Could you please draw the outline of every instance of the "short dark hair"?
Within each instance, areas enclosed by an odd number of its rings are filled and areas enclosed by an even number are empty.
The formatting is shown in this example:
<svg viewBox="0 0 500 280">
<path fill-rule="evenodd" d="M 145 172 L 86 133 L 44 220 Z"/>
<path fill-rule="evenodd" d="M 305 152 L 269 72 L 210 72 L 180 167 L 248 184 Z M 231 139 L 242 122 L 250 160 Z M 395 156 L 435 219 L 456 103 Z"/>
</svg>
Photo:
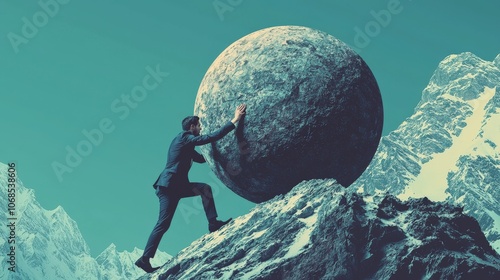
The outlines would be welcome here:
<svg viewBox="0 0 500 280">
<path fill-rule="evenodd" d="M 189 116 L 185 118 L 184 118 L 182 122 L 182 129 L 186 131 L 189 130 L 191 125 L 197 125 L 199 121 L 199 117 L 197 116 Z"/>
</svg>

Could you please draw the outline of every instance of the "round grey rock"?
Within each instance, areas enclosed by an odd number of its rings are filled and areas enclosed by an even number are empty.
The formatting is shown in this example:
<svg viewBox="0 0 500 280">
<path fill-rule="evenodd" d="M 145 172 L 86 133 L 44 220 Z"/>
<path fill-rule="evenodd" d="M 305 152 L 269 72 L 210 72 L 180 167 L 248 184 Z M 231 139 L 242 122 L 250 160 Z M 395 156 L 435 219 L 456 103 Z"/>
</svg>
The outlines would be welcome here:
<svg viewBox="0 0 500 280">
<path fill-rule="evenodd" d="M 375 78 L 363 59 L 344 43 L 326 33 L 300 26 L 279 26 L 256 31 L 236 41 L 220 54 L 207 71 L 200 85 L 195 103 L 194 114 L 200 117 L 204 133 L 213 132 L 233 118 L 235 108 L 242 103 L 247 104 L 247 113 L 237 126 L 236 130 L 215 143 L 202 146 L 201 151 L 217 177 L 233 191 L 247 200 L 258 203 L 286 193 L 303 180 L 326 178 L 333 178 L 346 187 L 355 181 L 368 166 L 379 144 L 383 123 L 383 108 L 380 92 Z"/>
</svg>

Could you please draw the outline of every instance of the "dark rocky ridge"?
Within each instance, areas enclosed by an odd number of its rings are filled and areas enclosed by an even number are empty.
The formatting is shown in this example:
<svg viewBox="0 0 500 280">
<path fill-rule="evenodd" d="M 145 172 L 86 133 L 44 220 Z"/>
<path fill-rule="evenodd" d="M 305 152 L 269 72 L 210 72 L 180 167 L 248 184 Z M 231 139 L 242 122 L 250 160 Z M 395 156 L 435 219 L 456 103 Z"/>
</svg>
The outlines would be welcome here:
<svg viewBox="0 0 500 280">
<path fill-rule="evenodd" d="M 237 194 L 253 202 L 261 202 L 288 191 L 304 179 L 333 178 L 343 185 L 348 186 L 358 178 L 368 165 L 376 150 L 382 132 L 383 112 L 381 97 L 377 83 L 371 71 L 362 58 L 341 41 L 323 32 L 299 26 L 282 26 L 260 30 L 238 40 L 221 53 L 208 70 L 201 83 L 195 105 L 194 114 L 201 117 L 205 132 L 215 131 L 232 118 L 232 113 L 239 103 L 246 103 L 248 107 L 246 116 L 239 124 L 236 131 L 211 145 L 205 145 L 200 148 L 211 168 L 221 181 Z"/>
<path fill-rule="evenodd" d="M 462 209 L 443 203 L 434 203 L 425 198 L 413 199 L 403 202 L 392 196 L 381 195 L 369 196 L 360 194 L 336 184 L 334 180 L 313 180 L 302 182 L 287 194 L 258 205 L 248 214 L 238 218 L 216 233 L 205 235 L 182 251 L 153 275 L 155 279 L 473 279 L 500 279 L 500 257 L 489 245 L 476 220 L 462 213 Z M 148 275 L 139 279 L 150 279 Z"/>
</svg>

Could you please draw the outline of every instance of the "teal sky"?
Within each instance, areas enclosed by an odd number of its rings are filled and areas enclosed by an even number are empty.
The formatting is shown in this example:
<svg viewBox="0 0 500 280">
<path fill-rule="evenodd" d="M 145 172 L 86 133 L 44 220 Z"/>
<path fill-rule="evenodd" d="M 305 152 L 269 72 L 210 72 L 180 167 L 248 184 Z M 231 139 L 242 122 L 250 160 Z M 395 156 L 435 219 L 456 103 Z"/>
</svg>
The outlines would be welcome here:
<svg viewBox="0 0 500 280">
<path fill-rule="evenodd" d="M 112 242 L 121 250 L 143 249 L 158 216 L 158 201 L 151 186 L 164 166 L 170 141 L 180 130 L 180 121 L 186 116 L 192 114 L 198 87 L 211 62 L 231 43 L 256 30 L 277 25 L 302 25 L 326 32 L 356 48 L 372 70 L 381 90 L 385 110 L 384 136 L 393 130 L 411 114 L 438 63 L 449 54 L 469 51 L 486 60 L 493 60 L 500 51 L 498 4 L 493 1 L 419 1 L 415 0 L 365 1 L 342 0 L 334 1 L 252 1 L 248 0 L 192 1 L 81 1 L 73 0 L 51 7 L 51 15 L 44 17 L 44 11 L 38 1 L 0 0 L 0 109 L 1 115 L 0 162 L 16 162 L 19 174 L 26 187 L 34 189 L 38 201 L 46 210 L 61 205 L 77 223 L 95 257 Z M 160 249 L 174 255 L 208 230 L 200 199 L 189 198 L 182 201 L 170 228 L 160 244 Z M 221 185 L 207 165 L 193 165 L 189 179 L 209 183 L 215 189 L 215 198 L 220 218 L 235 217 L 245 214 L 253 205 Z M 86 138 L 82 132 L 98 129 L 102 121 L 108 130 L 87 155 L 59 180 L 53 169 L 53 162 L 65 163 L 69 147 L 74 150 Z M 158 85 L 147 92 L 139 102 L 127 103 L 122 98 L 142 83 L 148 73 L 147 66 L 170 74 L 148 82 Z M 226 4 L 229 9 L 221 13 L 214 8 L 214 3 Z M 375 16 L 390 13 L 381 24 L 376 22 Z M 369 34 L 362 41 L 357 29 Z M 36 30 L 23 26 L 37 23 Z"/>
</svg>

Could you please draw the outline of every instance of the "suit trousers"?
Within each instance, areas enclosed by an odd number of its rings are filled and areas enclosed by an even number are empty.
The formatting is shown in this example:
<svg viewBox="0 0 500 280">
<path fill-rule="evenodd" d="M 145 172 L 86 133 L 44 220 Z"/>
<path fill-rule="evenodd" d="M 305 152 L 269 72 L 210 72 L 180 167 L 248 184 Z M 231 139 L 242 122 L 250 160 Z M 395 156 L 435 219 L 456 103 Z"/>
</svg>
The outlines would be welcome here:
<svg viewBox="0 0 500 280">
<path fill-rule="evenodd" d="M 180 186 L 177 188 L 167 188 L 159 186 L 156 189 L 156 195 L 158 196 L 160 205 L 159 218 L 148 239 L 143 256 L 153 258 L 156 252 L 162 237 L 169 227 L 176 209 L 181 198 L 190 197 L 200 195 L 206 216 L 208 221 L 209 220 L 217 217 L 217 214 L 214 201 L 211 187 L 207 184 L 203 183 L 192 183 L 190 182 L 185 185 Z"/>
</svg>

